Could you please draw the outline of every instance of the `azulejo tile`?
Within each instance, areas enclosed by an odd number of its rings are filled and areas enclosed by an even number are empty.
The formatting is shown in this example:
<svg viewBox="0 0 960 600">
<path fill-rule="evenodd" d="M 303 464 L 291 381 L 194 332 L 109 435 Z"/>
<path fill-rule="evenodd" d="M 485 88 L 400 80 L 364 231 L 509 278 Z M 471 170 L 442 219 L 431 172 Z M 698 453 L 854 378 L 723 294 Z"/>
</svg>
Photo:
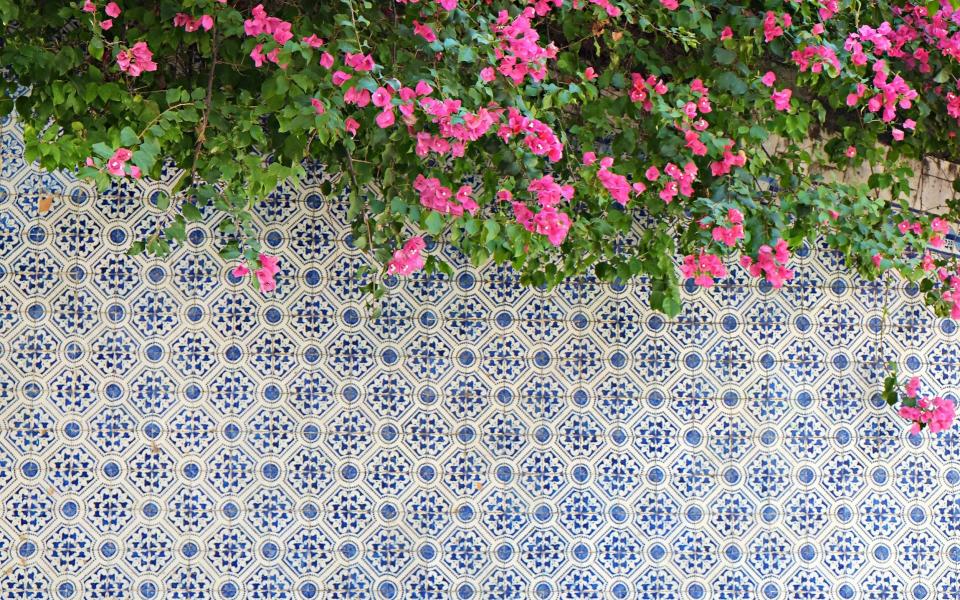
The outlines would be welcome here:
<svg viewBox="0 0 960 600">
<path fill-rule="evenodd" d="M 174 180 L 172 168 L 160 183 L 118 182 L 102 194 L 64 174 L 42 174 L 24 162 L 17 125 L 7 120 L 0 131 L 0 515 L 0 596 L 12 598 L 531 598 L 956 598 L 960 590 L 960 428 L 929 439 L 912 438 L 878 395 L 886 360 L 953 396 L 960 392 L 960 354 L 955 323 L 935 318 L 905 281 L 867 282 L 844 270 L 842 259 L 818 243 L 797 254 L 798 278 L 777 292 L 751 278 L 737 265 L 711 290 L 693 290 L 681 314 L 672 320 L 646 309 L 647 281 L 607 285 L 586 274 L 549 291 L 525 289 L 509 266 L 470 267 L 454 247 L 431 248 L 455 264 L 455 274 L 393 279 L 377 318 L 366 309 L 357 270 L 369 260 L 349 244 L 343 198 L 323 196 L 320 185 L 333 176 L 314 164 L 302 184 L 282 186 L 257 209 L 254 226 L 282 260 L 278 291 L 267 299 L 238 282 L 216 254 L 219 235 L 206 223 L 194 226 L 168 262 L 126 256 L 125 243 L 161 218 L 151 199 Z M 49 192 L 65 196 L 47 216 L 37 214 L 36 199 Z"/>
</svg>

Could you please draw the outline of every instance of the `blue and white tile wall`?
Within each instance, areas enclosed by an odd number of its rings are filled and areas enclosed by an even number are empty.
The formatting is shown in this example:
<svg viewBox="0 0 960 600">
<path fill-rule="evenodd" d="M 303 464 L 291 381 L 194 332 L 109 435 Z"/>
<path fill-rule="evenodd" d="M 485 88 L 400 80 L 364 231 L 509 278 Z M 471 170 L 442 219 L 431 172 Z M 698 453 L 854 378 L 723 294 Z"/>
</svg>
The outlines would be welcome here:
<svg viewBox="0 0 960 600">
<path fill-rule="evenodd" d="M 913 289 L 896 280 L 870 284 L 846 272 L 837 256 L 819 248 L 799 254 L 798 279 L 779 292 L 756 286 L 739 268 L 720 287 L 691 294 L 681 317 L 671 322 L 647 310 L 644 286 L 610 287 L 585 278 L 550 294 L 525 290 L 507 269 L 461 267 L 454 278 L 420 277 L 395 284 L 380 318 L 370 320 L 352 273 L 366 260 L 346 242 L 344 203 L 320 195 L 321 169 L 305 185 L 283 187 L 257 212 L 265 242 L 283 259 L 278 291 L 265 299 L 227 275 L 208 224 L 191 228 L 188 243 L 162 262 L 122 254 L 131 237 L 155 227 L 160 213 L 148 200 L 161 184 L 121 183 L 102 195 L 65 173 L 43 174 L 24 162 L 16 124 L 3 122 L 0 215 L 0 598 L 319 598 L 330 599 L 645 598 L 657 600 L 711 598 L 960 598 L 960 431 L 909 440 L 905 426 L 878 398 L 883 360 L 898 359 L 905 372 L 922 374 L 927 388 L 955 394 L 960 386 L 960 336 L 954 323 L 934 319 Z M 38 198 L 57 195 L 49 215 L 38 215 Z"/>
</svg>

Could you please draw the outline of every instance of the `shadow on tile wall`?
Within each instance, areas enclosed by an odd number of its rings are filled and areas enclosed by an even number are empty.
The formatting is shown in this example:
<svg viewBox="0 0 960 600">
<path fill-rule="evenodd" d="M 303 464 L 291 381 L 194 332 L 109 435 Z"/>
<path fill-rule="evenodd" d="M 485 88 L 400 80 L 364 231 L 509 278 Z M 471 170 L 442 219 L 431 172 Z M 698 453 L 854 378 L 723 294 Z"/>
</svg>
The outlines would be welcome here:
<svg viewBox="0 0 960 600">
<path fill-rule="evenodd" d="M 907 439 L 906 426 L 878 397 L 884 361 L 894 359 L 940 392 L 957 393 L 960 344 L 955 324 L 933 318 L 914 289 L 895 279 L 873 284 L 845 272 L 838 256 L 818 247 L 798 253 L 799 278 L 778 292 L 759 286 L 738 268 L 715 289 L 690 293 L 683 315 L 673 321 L 648 311 L 644 283 L 611 287 L 583 277 L 550 294 L 522 289 L 508 268 L 471 269 L 453 249 L 437 249 L 460 266 L 455 277 L 419 277 L 394 284 L 381 317 L 370 320 L 353 273 L 366 259 L 347 244 L 344 203 L 319 195 L 320 168 L 304 186 L 284 186 L 256 213 L 266 246 L 282 257 L 278 291 L 265 299 L 227 275 L 229 267 L 217 257 L 214 222 L 192 227 L 188 242 L 164 262 L 124 256 L 129 239 L 156 227 L 160 214 L 149 199 L 163 184 L 120 183 L 102 195 L 65 173 L 43 174 L 24 164 L 15 124 L 3 125 L 0 192 L 0 595 L 5 598 L 651 598 L 959 598 L 960 588 L 960 437 L 957 429 L 937 437 Z M 36 201 L 56 194 L 51 213 L 39 216 Z"/>
</svg>

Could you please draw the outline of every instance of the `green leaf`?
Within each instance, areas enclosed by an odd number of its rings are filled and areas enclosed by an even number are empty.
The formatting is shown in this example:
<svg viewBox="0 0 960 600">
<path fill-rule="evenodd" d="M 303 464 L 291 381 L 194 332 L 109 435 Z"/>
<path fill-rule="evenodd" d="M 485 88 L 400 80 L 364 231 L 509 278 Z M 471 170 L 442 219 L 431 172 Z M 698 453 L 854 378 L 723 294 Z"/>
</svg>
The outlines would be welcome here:
<svg viewBox="0 0 960 600">
<path fill-rule="evenodd" d="M 122 146 L 127 147 L 134 146 L 140 141 L 139 138 L 132 128 L 128 127 L 124 127 L 121 131 L 120 136 L 120 142 Z"/>
<path fill-rule="evenodd" d="M 433 235 L 437 235 L 442 231 L 444 223 L 443 215 L 436 211 L 430 211 L 425 220 L 424 224 L 428 232 Z"/>
<path fill-rule="evenodd" d="M 142 253 L 145 249 L 145 242 L 142 240 L 138 240 L 131 243 L 127 251 L 127 255 L 132 256 L 136 256 Z"/>
<path fill-rule="evenodd" d="M 102 38 L 98 36 L 94 36 L 88 44 L 87 49 L 91 56 L 98 60 L 102 59 L 104 51 L 104 44 Z"/>
<path fill-rule="evenodd" d="M 181 211 L 183 215 L 188 221 L 193 222 L 199 221 L 203 218 L 201 212 L 194 204 L 188 203 L 184 203 L 181 207 Z"/>
<path fill-rule="evenodd" d="M 725 65 L 732 64 L 736 59 L 736 53 L 719 46 L 714 49 L 714 56 L 718 63 Z"/>
</svg>

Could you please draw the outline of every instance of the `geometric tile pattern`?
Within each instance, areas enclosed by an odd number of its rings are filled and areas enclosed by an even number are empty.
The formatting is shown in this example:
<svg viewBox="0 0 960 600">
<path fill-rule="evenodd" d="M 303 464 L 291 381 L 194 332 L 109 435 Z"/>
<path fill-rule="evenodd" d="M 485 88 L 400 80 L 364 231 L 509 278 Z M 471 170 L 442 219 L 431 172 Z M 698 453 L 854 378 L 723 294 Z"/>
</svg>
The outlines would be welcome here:
<svg viewBox="0 0 960 600">
<path fill-rule="evenodd" d="M 305 187 L 286 185 L 257 210 L 256 224 L 268 250 L 282 257 L 277 292 L 264 298 L 228 275 L 230 267 L 217 257 L 215 223 L 191 225 L 188 240 L 164 261 L 124 256 L 125 244 L 162 217 L 149 198 L 165 184 L 125 181 L 100 194 L 68 173 L 45 174 L 23 162 L 16 124 L 3 123 L 0 219 L 0 598 L 460 598 L 644 598 L 657 600 L 711 598 L 960 598 L 960 429 L 915 438 L 880 398 L 883 361 L 893 359 L 932 389 L 955 398 L 960 387 L 960 331 L 927 311 L 916 288 L 894 279 L 869 283 L 844 270 L 841 258 L 821 247 L 806 248 L 795 259 L 798 277 L 776 292 L 739 269 L 711 290 L 690 290 L 683 313 L 672 321 L 648 310 L 644 281 L 612 286 L 584 277 L 549 293 L 519 287 L 509 267 L 470 268 L 453 248 L 432 248 L 459 266 L 453 277 L 434 275 L 393 282 L 379 318 L 368 314 L 355 272 L 367 259 L 350 245 L 343 200 L 321 195 L 319 167 Z M 35 201 L 47 193 L 58 194 L 49 215 L 38 215 Z"/>
</svg>

